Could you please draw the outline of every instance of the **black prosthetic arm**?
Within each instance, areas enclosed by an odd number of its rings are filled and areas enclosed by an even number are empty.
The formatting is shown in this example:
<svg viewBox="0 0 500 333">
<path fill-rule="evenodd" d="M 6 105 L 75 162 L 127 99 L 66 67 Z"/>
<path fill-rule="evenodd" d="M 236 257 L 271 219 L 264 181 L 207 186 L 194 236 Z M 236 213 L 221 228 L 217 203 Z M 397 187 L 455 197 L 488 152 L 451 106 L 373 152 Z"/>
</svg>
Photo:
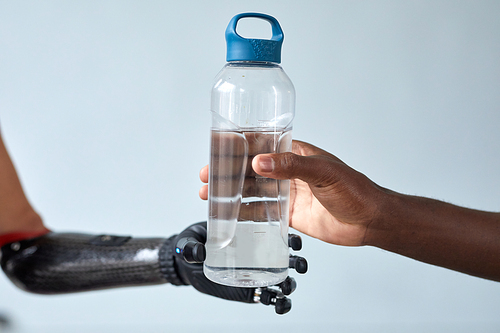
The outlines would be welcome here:
<svg viewBox="0 0 500 333">
<path fill-rule="evenodd" d="M 191 285 L 200 292 L 227 300 L 249 303 L 261 303 L 267 305 L 274 305 L 277 314 L 287 313 L 291 307 L 291 301 L 286 297 L 296 289 L 296 281 L 290 277 L 275 287 L 253 288 L 239 288 L 220 285 L 208 280 L 203 273 L 202 263 L 205 259 L 206 222 L 200 222 L 190 226 L 180 233 L 169 238 L 134 238 L 125 236 L 99 235 L 101 236 L 73 233 L 50 233 L 36 238 L 13 242 L 2 247 L 0 253 L 1 267 L 10 280 L 20 288 L 29 292 L 41 294 L 60 294 L 121 287 L 150 285 L 168 283 L 175 285 Z M 304 273 L 307 269 L 307 261 L 303 258 L 290 255 L 290 268 L 295 268 L 297 272 Z M 301 241 L 299 236 L 290 236 L 289 243 L 293 250 L 300 250 Z"/>
<path fill-rule="evenodd" d="M 184 284 L 177 276 L 174 265 L 172 245 L 173 237 L 169 239 L 155 238 L 136 238 L 106 235 L 99 236 L 74 233 L 50 233 L 37 238 L 11 243 L 1 247 L 1 267 L 10 280 L 20 288 L 29 292 L 44 294 L 53 294 L 77 292 L 118 287 L 159 284 L 168 282 L 177 285 Z"/>
</svg>

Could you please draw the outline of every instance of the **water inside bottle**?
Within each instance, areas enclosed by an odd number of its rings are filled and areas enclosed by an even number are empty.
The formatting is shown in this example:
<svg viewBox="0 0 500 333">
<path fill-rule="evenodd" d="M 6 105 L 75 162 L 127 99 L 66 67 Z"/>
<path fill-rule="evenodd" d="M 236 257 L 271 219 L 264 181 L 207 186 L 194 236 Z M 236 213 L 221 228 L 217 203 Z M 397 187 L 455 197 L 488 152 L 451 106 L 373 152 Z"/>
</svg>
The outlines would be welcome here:
<svg viewBox="0 0 500 333">
<path fill-rule="evenodd" d="M 285 279 L 288 273 L 288 225 L 289 181 L 266 178 L 256 174 L 251 167 L 252 160 L 257 154 L 291 151 L 291 130 L 251 131 L 212 130 L 209 190 L 209 224 L 206 247 L 208 255 L 204 265 L 205 275 L 211 280 L 225 285 L 255 287 L 273 285 Z"/>
</svg>

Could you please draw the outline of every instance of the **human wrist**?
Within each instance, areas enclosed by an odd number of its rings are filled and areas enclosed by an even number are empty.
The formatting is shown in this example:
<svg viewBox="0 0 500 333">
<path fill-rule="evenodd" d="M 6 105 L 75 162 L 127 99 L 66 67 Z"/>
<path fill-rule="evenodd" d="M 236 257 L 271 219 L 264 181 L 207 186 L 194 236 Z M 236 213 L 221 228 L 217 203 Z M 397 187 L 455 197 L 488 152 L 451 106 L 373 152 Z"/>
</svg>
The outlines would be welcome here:
<svg viewBox="0 0 500 333">
<path fill-rule="evenodd" d="M 382 248 L 387 248 L 394 240 L 396 236 L 400 231 L 401 225 L 400 223 L 404 208 L 406 205 L 407 196 L 384 188 L 380 188 L 380 194 L 378 198 L 377 211 L 373 218 L 367 226 L 367 228 L 364 239 L 364 245 L 372 246 Z"/>
</svg>

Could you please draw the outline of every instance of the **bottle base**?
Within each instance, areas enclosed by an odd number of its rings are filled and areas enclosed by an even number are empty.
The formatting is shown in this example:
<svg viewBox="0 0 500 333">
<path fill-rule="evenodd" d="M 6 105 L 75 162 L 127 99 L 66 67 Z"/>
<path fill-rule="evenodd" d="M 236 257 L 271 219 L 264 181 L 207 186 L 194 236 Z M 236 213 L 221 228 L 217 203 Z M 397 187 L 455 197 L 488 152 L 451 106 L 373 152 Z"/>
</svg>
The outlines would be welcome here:
<svg viewBox="0 0 500 333">
<path fill-rule="evenodd" d="M 223 285 L 237 287 L 263 287 L 275 285 L 285 280 L 288 275 L 288 268 L 233 268 L 229 269 L 226 267 L 213 267 L 205 265 L 204 268 L 204 273 L 207 278 L 212 281 Z"/>
</svg>

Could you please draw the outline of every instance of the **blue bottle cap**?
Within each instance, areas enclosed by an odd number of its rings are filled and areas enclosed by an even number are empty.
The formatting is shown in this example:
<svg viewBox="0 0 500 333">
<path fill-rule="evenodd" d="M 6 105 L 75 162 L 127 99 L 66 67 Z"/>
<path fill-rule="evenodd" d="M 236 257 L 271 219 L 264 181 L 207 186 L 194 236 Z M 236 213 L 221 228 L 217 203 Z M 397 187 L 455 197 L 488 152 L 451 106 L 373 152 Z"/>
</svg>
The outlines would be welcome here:
<svg viewBox="0 0 500 333">
<path fill-rule="evenodd" d="M 254 61 L 280 63 L 281 61 L 281 47 L 283 42 L 284 36 L 283 32 L 277 20 L 273 17 L 265 14 L 257 13 L 244 13 L 234 16 L 229 23 L 225 33 L 227 45 L 227 55 L 226 59 L 228 62 L 233 61 Z M 272 37 L 270 40 L 266 39 L 247 39 L 237 34 L 236 29 L 238 21 L 242 18 L 248 18 L 248 17 L 264 19 L 270 23 L 272 28 Z"/>
</svg>

